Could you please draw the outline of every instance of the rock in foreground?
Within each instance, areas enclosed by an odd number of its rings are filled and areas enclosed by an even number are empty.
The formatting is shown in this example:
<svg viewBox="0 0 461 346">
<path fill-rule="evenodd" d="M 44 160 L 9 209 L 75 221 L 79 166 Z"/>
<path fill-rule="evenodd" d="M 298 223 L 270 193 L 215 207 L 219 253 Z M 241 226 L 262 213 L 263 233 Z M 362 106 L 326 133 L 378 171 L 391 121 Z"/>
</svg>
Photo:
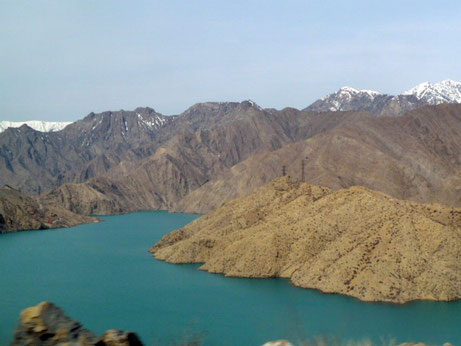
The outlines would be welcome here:
<svg viewBox="0 0 461 346">
<path fill-rule="evenodd" d="M 94 333 L 82 327 L 80 323 L 66 316 L 63 310 L 49 302 L 43 302 L 36 306 L 30 307 L 22 311 L 19 323 L 16 329 L 12 346 L 19 346 L 61 345 L 78 346 L 96 345 L 101 346 L 142 346 L 142 343 L 135 333 L 116 330 L 109 330 L 100 338 Z"/>
<path fill-rule="evenodd" d="M 324 292 L 345 294 L 366 301 L 382 301 L 402 303 L 414 300 L 436 300 L 447 301 L 461 298 L 461 209 L 398 200 L 384 194 L 361 187 L 354 187 L 334 192 L 327 188 L 290 182 L 289 178 L 282 178 L 262 187 L 247 197 L 229 202 L 209 215 L 204 216 L 187 226 L 165 236 L 151 249 L 156 258 L 173 263 L 204 263 L 201 269 L 230 276 L 259 278 L 274 277 L 289 278 L 295 286 L 318 289 Z"/>
<path fill-rule="evenodd" d="M 15 189 L 8 186 L 4 186 L 0 188 L 0 233 L 6 233 L 21 230 L 43 229 L 52 228 L 72 227 L 79 224 L 86 223 L 96 222 L 99 221 L 95 218 L 76 214 L 62 207 L 50 204 L 40 202 L 22 193 Z"/>
</svg>

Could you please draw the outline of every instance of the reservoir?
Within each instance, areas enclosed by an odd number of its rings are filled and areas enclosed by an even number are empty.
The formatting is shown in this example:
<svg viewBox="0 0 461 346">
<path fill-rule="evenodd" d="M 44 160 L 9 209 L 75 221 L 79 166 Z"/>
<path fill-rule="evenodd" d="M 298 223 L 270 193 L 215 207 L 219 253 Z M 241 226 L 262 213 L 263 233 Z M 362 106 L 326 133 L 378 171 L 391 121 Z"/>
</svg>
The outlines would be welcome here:
<svg viewBox="0 0 461 346">
<path fill-rule="evenodd" d="M 79 321 L 87 328 L 99 334 L 110 328 L 136 331 L 146 345 L 168 345 L 195 338 L 203 340 L 205 345 L 260 345 L 268 340 L 287 339 L 293 342 L 319 337 L 342 342 L 368 340 L 380 345 L 384 342 L 403 342 L 418 341 L 436 344 L 450 342 L 456 345 L 461 344 L 461 301 L 447 303 L 419 301 L 403 305 L 361 302 L 353 298 L 298 288 L 283 279 L 249 279 L 229 278 L 196 270 L 200 265 L 174 265 L 155 260 L 147 250 L 165 234 L 194 220 L 199 215 L 171 213 L 156 211 L 104 217 L 102 223 L 83 225 L 68 229 L 23 232 L 0 235 L 0 345 L 9 345 L 21 310 L 45 300 L 53 302 L 65 310 L 68 316 Z"/>
</svg>

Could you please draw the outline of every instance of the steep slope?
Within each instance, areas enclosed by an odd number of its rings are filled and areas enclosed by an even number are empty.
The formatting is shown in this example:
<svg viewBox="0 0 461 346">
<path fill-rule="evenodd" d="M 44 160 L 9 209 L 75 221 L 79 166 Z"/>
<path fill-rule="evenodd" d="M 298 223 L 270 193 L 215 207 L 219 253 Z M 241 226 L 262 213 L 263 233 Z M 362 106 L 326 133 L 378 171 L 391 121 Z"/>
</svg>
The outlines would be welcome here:
<svg viewBox="0 0 461 346">
<path fill-rule="evenodd" d="M 4 186 L 0 188 L 0 233 L 6 233 L 21 230 L 25 230 L 70 227 L 83 223 L 97 222 L 97 219 L 75 214 L 64 208 L 57 206 L 41 203 L 31 198 L 8 186 Z"/>
<path fill-rule="evenodd" d="M 331 111 L 367 111 L 378 116 L 397 116 L 425 105 L 435 105 L 443 103 L 461 103 L 461 83 L 449 80 L 446 80 L 435 84 L 423 83 L 399 95 L 394 96 L 368 90 L 359 90 L 349 87 L 343 87 L 338 92 L 330 94 L 316 101 L 304 110 L 322 112 Z"/>
<path fill-rule="evenodd" d="M 390 196 L 361 187 L 355 187 L 335 192 L 323 187 L 293 183 L 287 177 L 270 183 L 244 198 L 231 201 L 212 213 L 202 217 L 185 227 L 167 235 L 151 249 L 156 258 L 173 263 L 204 263 L 201 269 L 214 273 L 223 273 L 228 276 L 251 277 L 286 277 L 296 286 L 319 289 L 324 292 L 345 294 L 367 301 L 387 301 L 401 303 L 418 299 L 442 300 L 447 301 L 461 298 L 461 210 L 437 205 L 424 205 L 394 199 Z"/>
<path fill-rule="evenodd" d="M 18 122 L 14 121 L 0 121 L 0 133 L 9 128 L 16 128 L 20 127 L 25 124 L 35 130 L 42 132 L 49 132 L 60 131 L 72 122 L 58 122 L 36 121 L 33 120 L 31 121 Z"/>
<path fill-rule="evenodd" d="M 149 209 L 173 209 L 179 200 L 207 182 L 220 176 L 225 171 L 236 164 L 256 154 L 278 150 L 288 143 L 310 137 L 346 122 L 366 116 L 361 114 L 333 113 L 329 116 L 288 109 L 277 112 L 267 112 L 247 102 L 239 104 L 229 113 L 223 113 L 214 121 L 208 121 L 209 125 L 194 132 L 186 132 L 173 137 L 158 147 L 154 155 L 137 162 L 135 166 L 129 165 L 119 165 L 120 171 L 112 170 L 110 176 L 100 177 L 90 180 L 84 184 L 66 184 L 45 194 L 42 199 L 51 203 L 58 203 L 75 212 L 87 214 L 106 214 Z"/>
<path fill-rule="evenodd" d="M 440 105 L 421 108 L 398 118 L 359 117 L 305 140 L 287 145 L 278 150 L 253 156 L 227 170 L 188 195 L 175 206 L 176 211 L 210 212 L 223 204 L 227 200 L 245 196 L 258 187 L 282 175 L 282 166 L 286 166 L 286 172 L 298 181 L 301 177 L 301 161 L 305 159 L 305 176 L 308 181 L 335 189 L 343 188 L 355 185 L 360 185 L 387 193 L 397 198 L 414 200 L 421 202 L 438 202 L 461 207 L 461 105 Z"/>
<path fill-rule="evenodd" d="M 85 118 L 69 125 L 60 131 L 45 133 L 34 130 L 26 125 L 16 128 L 10 128 L 0 134 L 0 184 L 7 184 L 15 187 L 26 193 L 33 194 L 39 194 L 49 189 L 60 185 L 65 182 L 83 181 L 108 172 L 111 168 L 117 165 L 123 160 L 136 160 L 151 155 L 155 150 L 154 146 L 156 135 L 160 130 L 171 119 L 162 115 L 149 108 L 139 108 L 134 111 L 105 112 L 100 114 L 92 113 Z"/>
</svg>

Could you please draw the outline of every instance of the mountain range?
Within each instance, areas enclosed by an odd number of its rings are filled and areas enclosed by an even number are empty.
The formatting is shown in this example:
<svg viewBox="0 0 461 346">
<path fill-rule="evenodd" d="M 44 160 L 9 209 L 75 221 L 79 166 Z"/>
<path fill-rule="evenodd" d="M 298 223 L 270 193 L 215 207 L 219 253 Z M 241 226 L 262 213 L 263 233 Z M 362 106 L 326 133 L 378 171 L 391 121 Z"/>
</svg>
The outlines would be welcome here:
<svg viewBox="0 0 461 346">
<path fill-rule="evenodd" d="M 33 120 L 31 121 L 18 122 L 14 121 L 0 121 L 0 133 L 4 131 L 8 128 L 17 128 L 23 126 L 21 125 L 26 125 L 35 130 L 42 132 L 50 132 L 57 131 L 61 130 L 72 122 L 57 122 L 39 121 Z"/>
<path fill-rule="evenodd" d="M 92 113 L 56 132 L 39 132 L 26 125 L 16 128 L 9 128 L 0 135 L 0 185 L 7 184 L 48 204 L 57 204 L 77 213 L 88 214 L 108 214 L 150 209 L 165 209 L 177 211 L 207 212 L 215 209 L 230 199 L 245 196 L 255 188 L 282 175 L 282 166 L 286 167 L 286 173 L 301 180 L 301 162 L 305 160 L 305 180 L 335 189 L 358 185 L 381 191 L 398 198 L 426 202 L 438 202 L 457 206 L 461 205 L 461 105 L 451 104 L 427 105 L 434 101 L 427 88 L 425 93 L 417 87 L 412 95 L 399 95 L 408 98 L 429 97 L 415 109 L 399 116 L 387 117 L 359 107 L 349 111 L 314 110 L 287 108 L 280 110 L 262 108 L 250 100 L 241 102 L 210 102 L 196 104 L 177 116 L 165 116 L 148 107 L 127 111 Z M 452 82 L 450 92 L 443 90 L 454 102 L 458 83 Z M 378 93 L 368 91 L 369 97 L 380 98 Z"/>
<path fill-rule="evenodd" d="M 375 115 L 382 116 L 396 116 L 425 105 L 435 105 L 445 103 L 461 103 L 461 83 L 450 80 L 445 80 L 438 83 L 422 83 L 415 87 L 396 96 L 381 93 L 376 91 L 368 90 L 359 90 L 349 87 L 343 87 L 335 93 L 330 94 L 318 100 L 306 108 L 306 110 L 322 112 L 327 111 L 368 111 Z"/>
</svg>

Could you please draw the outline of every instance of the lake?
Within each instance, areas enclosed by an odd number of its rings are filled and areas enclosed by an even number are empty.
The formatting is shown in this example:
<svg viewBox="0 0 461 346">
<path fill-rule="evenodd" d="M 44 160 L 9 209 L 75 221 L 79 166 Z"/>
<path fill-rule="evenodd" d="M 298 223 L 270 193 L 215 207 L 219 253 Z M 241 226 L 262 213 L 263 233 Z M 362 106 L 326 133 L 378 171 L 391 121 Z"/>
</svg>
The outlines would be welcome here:
<svg viewBox="0 0 461 346">
<path fill-rule="evenodd" d="M 343 341 L 369 339 L 381 345 L 381 340 L 401 342 L 408 341 L 420 341 L 439 344 L 449 341 L 456 345 L 461 343 L 461 301 L 448 303 L 438 302 L 415 302 L 403 305 L 364 303 L 350 297 L 323 294 L 317 291 L 297 288 L 284 279 L 248 279 L 230 278 L 197 270 L 198 265 L 173 265 L 156 260 L 147 251 L 163 235 L 194 220 L 198 215 L 162 212 L 158 211 L 103 217 L 104 222 L 65 229 L 13 233 L 0 236 L 0 345 L 7 345 L 11 340 L 21 310 L 45 300 L 51 301 L 64 309 L 69 316 L 79 321 L 87 328 L 100 334 L 111 328 L 136 331 L 146 345 L 168 345 L 196 336 L 204 339 L 206 345 L 259 345 L 266 341 L 284 338 L 294 342 L 320 336 Z"/>
</svg>

